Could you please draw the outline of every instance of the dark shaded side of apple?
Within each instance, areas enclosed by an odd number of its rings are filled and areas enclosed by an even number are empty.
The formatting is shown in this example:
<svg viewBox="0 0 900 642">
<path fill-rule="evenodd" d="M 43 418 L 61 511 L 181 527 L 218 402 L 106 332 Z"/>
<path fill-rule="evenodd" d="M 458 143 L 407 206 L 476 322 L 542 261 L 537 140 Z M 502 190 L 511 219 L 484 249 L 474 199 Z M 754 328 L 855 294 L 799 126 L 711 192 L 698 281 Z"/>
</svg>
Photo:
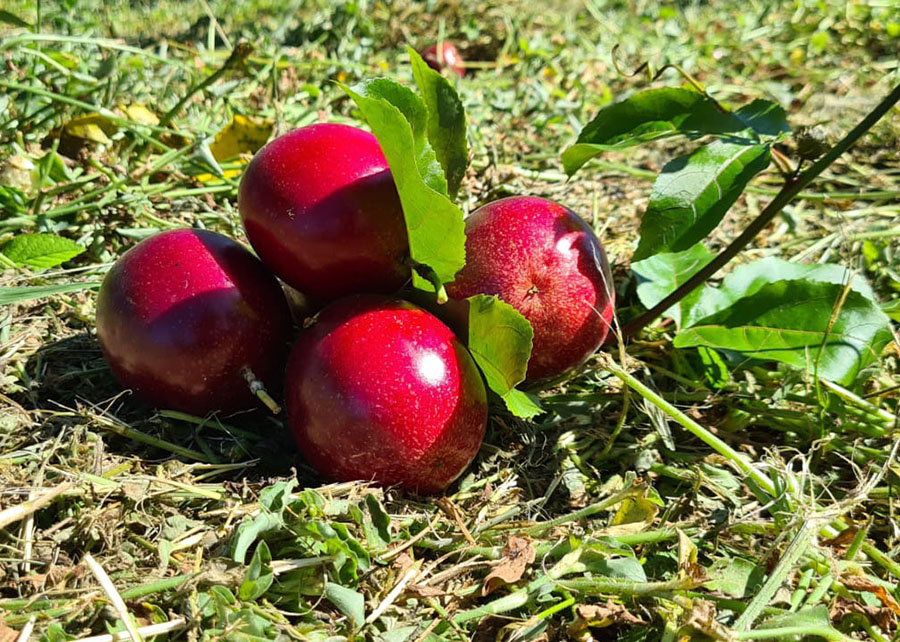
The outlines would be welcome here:
<svg viewBox="0 0 900 642">
<path fill-rule="evenodd" d="M 337 480 L 372 480 L 421 493 L 439 493 L 460 475 L 477 453 L 485 432 L 487 413 L 486 393 L 480 373 L 465 347 L 443 323 L 427 312 L 411 304 L 376 295 L 365 295 L 338 300 L 320 313 L 315 324 L 300 335 L 288 363 L 285 397 L 289 423 L 305 459 L 324 476 Z"/>
<path fill-rule="evenodd" d="M 436 43 L 427 48 L 421 52 L 422 57 L 428 66 L 436 71 L 440 72 L 444 69 L 449 69 L 454 73 L 461 77 L 465 75 L 465 68 L 463 59 L 455 45 L 448 41 L 443 41 L 440 46 Z"/>
<path fill-rule="evenodd" d="M 239 191 L 239 209 L 249 241 L 264 263 L 284 281 L 304 294 L 317 299 L 331 300 L 350 294 L 364 292 L 390 293 L 402 286 L 411 276 L 406 261 L 409 249 L 401 203 L 387 163 L 376 138 L 366 131 L 346 125 L 323 123 L 297 129 L 271 141 L 256 154 L 244 174 Z"/>
<path fill-rule="evenodd" d="M 450 297 L 460 299 L 477 294 L 493 294 L 510 304 L 531 322 L 534 332 L 533 350 L 528 367 L 526 384 L 530 385 L 555 379 L 581 364 L 602 344 L 609 330 L 614 308 L 614 292 L 609 265 L 602 247 L 590 227 L 570 210 L 554 202 L 537 197 L 515 196 L 492 202 L 473 212 L 466 221 L 466 265 L 447 288 Z"/>
<path fill-rule="evenodd" d="M 257 379 L 270 386 L 278 383 L 284 366 L 291 329 L 290 313 L 279 283 L 247 249 L 225 236 L 205 230 L 180 229 L 167 231 L 142 241 L 122 255 L 106 275 L 99 293 L 96 318 L 98 338 L 106 360 L 118 381 L 150 405 L 201 415 L 214 411 L 235 411 L 256 406 L 256 401 L 242 372 L 247 367 Z"/>
</svg>

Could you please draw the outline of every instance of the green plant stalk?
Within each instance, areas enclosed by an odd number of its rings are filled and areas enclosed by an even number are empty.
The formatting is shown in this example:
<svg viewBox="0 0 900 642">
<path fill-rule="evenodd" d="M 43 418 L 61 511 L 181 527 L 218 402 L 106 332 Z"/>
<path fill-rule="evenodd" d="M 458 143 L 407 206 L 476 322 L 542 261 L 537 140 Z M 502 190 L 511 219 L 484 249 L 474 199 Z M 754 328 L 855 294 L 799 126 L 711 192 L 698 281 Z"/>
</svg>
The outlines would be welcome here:
<svg viewBox="0 0 900 642">
<path fill-rule="evenodd" d="M 656 305 L 624 326 L 621 332 L 623 337 L 633 336 L 701 285 L 728 263 L 748 245 L 782 210 L 791 201 L 811 182 L 854 144 L 900 101 L 900 85 L 898 85 L 861 121 L 840 141 L 810 167 L 799 175 L 787 181 L 782 189 L 764 209 L 731 244 L 721 252 L 706 265 Z"/>
<path fill-rule="evenodd" d="M 832 627 L 816 626 L 797 626 L 795 627 L 787 627 L 767 629 L 759 629 L 751 631 L 735 632 L 732 634 L 734 640 L 766 640 L 770 639 L 781 640 L 793 638 L 793 637 L 806 639 L 810 636 L 819 637 L 829 641 L 842 642 L 850 639 Z"/>
<path fill-rule="evenodd" d="M 734 449 L 729 445 L 655 393 L 645 385 L 614 362 L 609 361 L 605 366 L 609 371 L 620 379 L 644 398 L 680 424 L 689 432 L 700 439 L 729 461 L 743 474 L 748 477 L 760 488 L 772 497 L 778 495 L 775 485 L 769 477 L 753 467 L 747 457 Z"/>
<path fill-rule="evenodd" d="M 120 592 L 123 599 L 128 600 L 132 600 L 141 598 L 166 591 L 176 589 L 188 580 L 196 576 L 196 573 L 181 575 L 151 583 L 140 585 Z"/>
<path fill-rule="evenodd" d="M 818 528 L 816 522 L 811 520 L 803 522 L 784 554 L 748 606 L 735 623 L 733 628 L 737 631 L 748 631 L 765 607 L 783 584 L 787 576 L 797 565 L 810 546 L 812 540 Z"/>
</svg>

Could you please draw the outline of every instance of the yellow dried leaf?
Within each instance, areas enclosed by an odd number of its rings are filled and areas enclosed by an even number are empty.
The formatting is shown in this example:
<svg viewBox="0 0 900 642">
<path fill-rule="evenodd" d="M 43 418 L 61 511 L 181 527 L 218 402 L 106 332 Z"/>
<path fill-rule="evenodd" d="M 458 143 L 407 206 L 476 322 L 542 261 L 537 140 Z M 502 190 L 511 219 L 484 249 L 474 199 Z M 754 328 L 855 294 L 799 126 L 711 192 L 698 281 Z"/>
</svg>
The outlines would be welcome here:
<svg viewBox="0 0 900 642">
<path fill-rule="evenodd" d="M 220 176 L 209 173 L 203 173 L 195 176 L 194 179 L 199 182 L 204 184 L 212 182 L 222 182 L 224 176 L 224 179 L 230 179 L 239 176 L 243 173 L 244 169 L 230 169 L 223 171 L 223 176 Z"/>
<path fill-rule="evenodd" d="M 628 524 L 652 522 L 660 508 L 655 503 L 644 497 L 637 496 L 627 498 L 623 501 L 611 522 L 609 526 L 618 526 Z"/>
<path fill-rule="evenodd" d="M 218 133 L 210 147 L 211 152 L 217 161 L 223 161 L 246 153 L 253 154 L 266 143 L 273 132 L 274 126 L 273 121 L 253 119 L 242 115 L 235 115 L 231 122 Z"/>
<path fill-rule="evenodd" d="M 144 105 L 136 103 L 129 105 L 119 105 L 118 110 L 123 117 L 138 124 L 154 126 L 159 124 L 160 121 L 158 117 Z"/>
<path fill-rule="evenodd" d="M 98 113 L 93 113 L 75 118 L 64 125 L 62 129 L 62 136 L 104 145 L 108 145 L 112 142 L 109 137 L 117 131 L 117 127 L 109 118 Z"/>
</svg>

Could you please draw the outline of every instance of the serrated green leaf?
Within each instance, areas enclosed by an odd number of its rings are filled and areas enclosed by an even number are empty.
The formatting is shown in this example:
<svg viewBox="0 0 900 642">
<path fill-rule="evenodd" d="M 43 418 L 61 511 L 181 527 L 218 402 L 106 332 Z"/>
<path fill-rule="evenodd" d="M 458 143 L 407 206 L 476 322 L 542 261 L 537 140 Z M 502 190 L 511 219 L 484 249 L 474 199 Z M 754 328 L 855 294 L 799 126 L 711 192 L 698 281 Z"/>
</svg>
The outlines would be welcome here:
<svg viewBox="0 0 900 642">
<path fill-rule="evenodd" d="M 529 322 L 515 308 L 492 295 L 476 295 L 468 298 L 468 347 L 484 376 L 489 388 L 504 400 L 510 412 L 522 417 L 534 416 L 542 411 L 535 398 L 515 389 L 525 378 L 533 340 L 533 330 Z"/>
<path fill-rule="evenodd" d="M 280 514 L 266 512 L 262 512 L 254 517 L 253 519 L 242 522 L 236 531 L 234 536 L 233 553 L 232 557 L 236 562 L 243 563 L 248 549 L 263 533 L 277 529 L 284 526 L 284 522 Z"/>
<path fill-rule="evenodd" d="M 603 109 L 584 127 L 575 144 L 564 152 L 562 158 L 565 170 L 570 176 L 593 157 L 605 151 L 622 149 L 653 140 L 679 135 L 698 136 L 713 134 L 732 134 L 746 137 L 746 124 L 733 114 L 723 109 L 712 99 L 692 89 L 680 88 L 662 88 L 643 91 Z M 748 144 L 755 141 L 748 139 Z"/>
<path fill-rule="evenodd" d="M 639 261 L 662 251 L 680 252 L 689 248 L 709 234 L 721 220 L 752 178 L 768 166 L 770 159 L 770 148 L 766 145 L 742 145 L 716 140 L 688 155 L 679 157 L 667 163 L 655 181 L 647 210 L 642 219 L 640 242 L 633 259 Z"/>
<path fill-rule="evenodd" d="M 386 98 L 366 95 L 349 88 L 344 89 L 357 104 L 377 138 L 389 165 L 400 196 L 408 233 L 411 260 L 432 269 L 436 279 L 442 283 L 450 282 L 465 263 L 465 226 L 461 210 L 447 198 L 446 193 L 435 189 L 432 185 L 433 181 L 422 174 L 416 154 L 417 146 L 413 129 L 404 112 Z M 434 163 L 443 181 L 443 171 L 436 159 Z M 422 280 L 416 280 L 417 286 L 423 286 Z M 413 108 L 413 120 L 418 119 Z M 399 91 L 395 95 L 406 95 Z"/>
<path fill-rule="evenodd" d="M 847 385 L 852 383 L 862 369 L 877 359 L 891 338 L 888 319 L 875 303 L 853 290 L 848 291 L 832 328 L 828 327 L 835 307 L 844 295 L 844 287 L 835 284 L 804 280 L 793 280 L 766 284 L 752 294 L 736 301 L 729 307 L 709 317 L 702 319 L 676 336 L 674 343 L 676 347 L 702 346 L 738 351 L 749 357 L 780 362 L 817 373 L 821 377 Z"/>
<path fill-rule="evenodd" d="M 325 595 L 343 614 L 347 616 L 355 628 L 361 627 L 365 621 L 365 601 L 364 596 L 352 589 L 328 581 L 325 585 Z"/>
<path fill-rule="evenodd" d="M 28 266 L 43 269 L 52 268 L 83 253 L 86 249 L 72 240 L 46 233 L 38 233 L 34 234 L 23 234 L 15 237 L 3 246 L 2 253 L 10 260 L 18 266 Z"/>
<path fill-rule="evenodd" d="M 831 624 L 828 607 L 824 605 L 818 605 L 810 608 L 805 608 L 795 612 L 774 616 L 764 621 L 756 628 L 768 630 L 775 629 L 782 629 L 796 631 L 793 635 L 783 635 L 778 637 L 779 641 L 787 642 L 804 640 L 812 638 L 822 638 L 830 640 L 843 640 L 850 639 L 845 636 Z"/>
<path fill-rule="evenodd" d="M 95 282 L 85 282 L 35 286 L 4 287 L 0 287 L 0 305 L 6 305 L 34 300 L 62 294 L 97 288 L 102 284 L 96 280 Z"/>
<path fill-rule="evenodd" d="M 405 118 L 412 132 L 414 154 L 419 173 L 427 186 L 444 195 L 448 194 L 447 180 L 444 171 L 428 138 L 428 110 L 424 101 L 410 89 L 392 80 L 385 78 L 375 78 L 361 83 L 350 90 L 369 99 L 384 100 L 398 109 Z M 374 126 L 369 123 L 383 148 L 384 144 Z M 365 109 L 356 101 L 368 121 L 369 117 Z"/>
<path fill-rule="evenodd" d="M 530 419 L 543 413 L 544 411 L 537 396 L 514 388 L 510 390 L 501 396 L 508 410 L 515 416 L 525 419 Z"/>
<path fill-rule="evenodd" d="M 705 585 L 706 589 L 719 591 L 731 597 L 740 598 L 750 597 L 754 595 L 765 578 L 765 569 L 760 567 L 748 560 L 738 557 L 724 557 L 716 561 L 709 569 L 709 580 Z"/>
<path fill-rule="evenodd" d="M 676 253 L 659 253 L 646 259 L 632 263 L 632 269 L 640 280 L 637 290 L 638 298 L 645 307 L 652 308 L 675 290 L 709 262 L 715 256 L 704 245 L 699 243 L 684 251 Z M 674 320 L 678 328 L 688 324 L 691 315 L 707 316 L 719 308 L 712 309 L 714 301 L 718 298 L 724 298 L 724 295 L 704 284 L 676 304 L 667 309 L 663 314 Z M 698 309 L 697 303 L 704 294 L 707 310 Z"/>
<path fill-rule="evenodd" d="M 776 141 L 786 139 L 791 133 L 791 129 L 788 123 L 786 113 L 780 105 L 763 99 L 757 99 L 735 111 L 735 115 L 751 129 L 762 137 Z"/>
<path fill-rule="evenodd" d="M 449 196 L 454 199 L 465 174 L 468 161 L 465 109 L 453 85 L 438 72 L 430 68 L 414 49 L 407 47 L 411 62 L 414 77 L 427 109 L 427 137 L 444 171 Z"/>
</svg>

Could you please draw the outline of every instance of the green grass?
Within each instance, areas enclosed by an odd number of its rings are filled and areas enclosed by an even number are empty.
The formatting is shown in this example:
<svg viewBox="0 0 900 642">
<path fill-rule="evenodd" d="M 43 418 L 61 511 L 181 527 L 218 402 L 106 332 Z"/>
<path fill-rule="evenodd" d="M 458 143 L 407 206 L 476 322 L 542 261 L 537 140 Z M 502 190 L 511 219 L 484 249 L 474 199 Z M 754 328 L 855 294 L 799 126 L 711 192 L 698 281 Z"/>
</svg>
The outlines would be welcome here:
<svg viewBox="0 0 900 642">
<path fill-rule="evenodd" d="M 0 634 L 34 624 L 33 638 L 59 641 L 125 629 L 121 616 L 85 561 L 88 552 L 106 572 L 139 626 L 171 621 L 170 639 L 562 640 L 753 639 L 895 639 L 900 577 L 895 506 L 898 348 L 892 344 L 859 385 L 849 391 L 769 363 L 728 361 L 718 373 L 694 350 L 674 350 L 671 326 L 658 322 L 619 352 L 598 355 L 581 374 L 543 395 L 548 413 L 530 424 L 496 410 L 480 455 L 444 503 L 357 483 L 324 485 L 296 454 L 281 421 L 260 411 L 210 420 L 148 410 L 119 388 L 103 362 L 94 333 L 95 289 L 71 290 L 71 282 L 95 283 L 115 257 L 149 233 L 174 226 L 204 226 L 244 239 L 236 207 L 240 163 L 221 164 L 229 179 L 214 179 L 207 142 L 237 114 L 272 120 L 278 133 L 324 118 L 356 123 L 352 105 L 336 84 L 381 74 L 412 81 L 403 47 L 453 36 L 476 71 L 458 84 L 469 115 L 472 165 L 459 196 L 465 210 L 507 194 L 528 193 L 559 200 L 593 223 L 614 262 L 623 324 L 641 312 L 628 264 L 655 173 L 677 150 L 667 143 L 604 157 L 567 182 L 558 156 L 600 106 L 649 85 L 647 75 L 622 76 L 611 61 L 615 44 L 621 71 L 678 63 L 720 100 L 736 106 L 762 96 L 782 103 L 794 126 L 819 123 L 837 140 L 899 81 L 900 11 L 893 2 L 691 3 L 669 10 L 652 1 L 561 3 L 554 12 L 534 3 L 232 2 L 161 2 L 109 3 L 87 0 L 40 4 L 13 0 L 2 7 L 33 25 L 28 29 L 0 26 L 0 162 L 27 155 L 43 171 L 44 181 L 20 200 L 0 199 L 0 243 L 23 231 L 53 232 L 82 243 L 87 252 L 51 271 L 4 268 L 0 287 L 39 286 L 0 309 L 0 508 L 26 507 L 0 529 Z M 741 257 L 841 263 L 870 280 L 882 301 L 898 298 L 900 229 L 900 113 L 896 110 L 820 178 Z M 710 241 L 722 248 L 770 199 L 781 180 L 773 169 L 756 180 Z M 486 576 L 503 562 L 510 538 L 527 538 L 536 555 L 517 581 L 481 595 Z M 104 113 L 109 144 L 88 143 L 60 130 L 77 117 Z M 229 53 L 215 23 L 232 46 L 244 37 L 256 47 L 245 68 L 217 75 Z M 116 108 L 141 104 L 160 118 L 188 96 L 167 127 L 135 124 Z M 682 78 L 669 68 L 654 85 L 678 85 Z"/>
</svg>

